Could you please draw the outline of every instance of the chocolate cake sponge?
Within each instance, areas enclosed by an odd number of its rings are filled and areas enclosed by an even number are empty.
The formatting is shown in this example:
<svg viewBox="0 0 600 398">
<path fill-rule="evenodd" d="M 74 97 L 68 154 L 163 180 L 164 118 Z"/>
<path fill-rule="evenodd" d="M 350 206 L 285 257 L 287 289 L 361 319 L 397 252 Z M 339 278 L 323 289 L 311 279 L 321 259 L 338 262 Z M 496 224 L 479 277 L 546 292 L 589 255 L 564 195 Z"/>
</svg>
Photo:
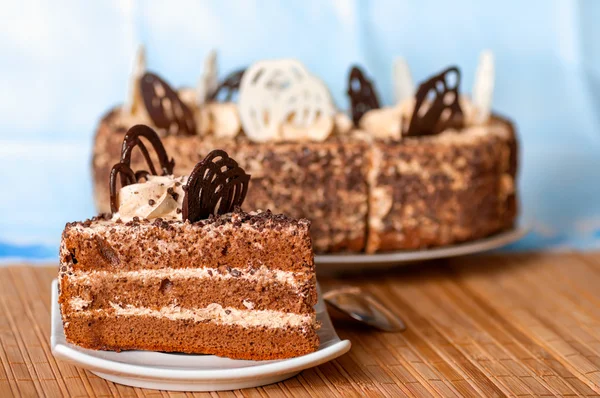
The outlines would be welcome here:
<svg viewBox="0 0 600 398">
<path fill-rule="evenodd" d="M 371 167 L 369 173 L 369 225 L 366 252 L 373 252 L 394 250 L 398 248 L 415 249 L 444 245 L 480 238 L 512 227 L 517 214 L 515 183 L 517 168 L 517 142 L 512 124 L 505 119 L 495 116 L 487 127 L 474 128 L 468 133 L 450 130 L 436 136 L 403 139 L 397 142 L 374 142 L 371 154 Z"/>
<path fill-rule="evenodd" d="M 238 210 L 232 213 L 196 222 L 157 219 L 123 222 L 117 218 L 103 217 L 67 224 L 62 236 L 60 254 L 59 299 L 66 338 L 70 342 L 86 348 L 119 351 L 133 349 L 210 354 L 240 359 L 278 359 L 302 355 L 315 351 L 319 344 L 314 306 L 317 300 L 315 271 L 308 222 L 266 212 L 245 213 Z"/>
</svg>

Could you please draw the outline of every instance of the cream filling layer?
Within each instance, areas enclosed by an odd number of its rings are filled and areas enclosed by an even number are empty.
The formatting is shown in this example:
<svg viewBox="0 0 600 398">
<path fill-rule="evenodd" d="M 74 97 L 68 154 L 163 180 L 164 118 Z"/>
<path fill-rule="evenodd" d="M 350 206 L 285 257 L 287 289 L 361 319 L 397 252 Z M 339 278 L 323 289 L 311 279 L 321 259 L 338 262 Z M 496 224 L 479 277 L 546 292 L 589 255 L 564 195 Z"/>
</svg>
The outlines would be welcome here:
<svg viewBox="0 0 600 398">
<path fill-rule="evenodd" d="M 276 328 L 308 326 L 316 322 L 315 314 L 305 315 L 269 310 L 242 310 L 230 307 L 223 307 L 217 303 L 213 303 L 203 308 L 184 308 L 174 305 L 165 306 L 158 310 L 146 307 L 137 307 L 130 305 L 122 305 L 111 302 L 111 306 L 116 316 L 133 317 L 146 316 L 158 318 L 164 318 L 175 321 L 180 320 L 192 320 L 196 322 L 211 322 L 224 325 L 233 325 L 245 327 L 259 327 Z M 107 313 L 107 309 L 90 310 L 80 311 L 73 315 L 78 316 Z M 79 300 L 75 297 L 69 304 L 74 305 L 73 300 Z"/>
<path fill-rule="evenodd" d="M 297 279 L 306 275 L 303 273 L 270 269 L 264 266 L 258 268 L 244 269 L 231 267 L 226 273 L 220 273 L 217 269 L 205 267 L 173 269 L 175 268 L 157 269 L 144 269 L 132 271 L 84 271 L 78 270 L 68 277 L 71 283 L 80 283 L 86 285 L 91 284 L 93 279 L 114 280 L 120 279 L 137 280 L 144 282 L 157 279 L 167 279 L 171 280 L 195 278 L 200 279 L 219 279 L 223 280 L 234 279 L 243 279 L 254 282 L 266 284 L 275 281 L 282 284 L 286 284 L 292 287 L 298 287 L 302 284 Z"/>
</svg>

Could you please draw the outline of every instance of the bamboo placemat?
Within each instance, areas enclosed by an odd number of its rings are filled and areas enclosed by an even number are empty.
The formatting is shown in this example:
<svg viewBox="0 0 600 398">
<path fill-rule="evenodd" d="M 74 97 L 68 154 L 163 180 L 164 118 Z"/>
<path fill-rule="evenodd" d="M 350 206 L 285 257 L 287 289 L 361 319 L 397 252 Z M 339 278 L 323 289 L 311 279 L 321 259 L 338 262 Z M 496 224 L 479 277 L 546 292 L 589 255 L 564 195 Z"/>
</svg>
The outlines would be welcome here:
<svg viewBox="0 0 600 398">
<path fill-rule="evenodd" d="M 49 344 L 50 322 L 50 283 L 56 274 L 56 267 L 35 268 L 21 267 L 0 268 L 0 397 L 21 396 L 191 396 L 217 397 L 358 396 L 418 397 L 441 396 L 600 396 L 600 254 L 547 254 L 479 256 L 446 260 L 344 281 L 367 289 L 403 317 L 409 329 L 400 334 L 381 333 L 339 320 L 335 324 L 341 337 L 353 341 L 352 351 L 337 360 L 303 372 L 298 376 L 284 382 L 259 388 L 220 393 L 171 393 L 128 387 L 105 381 L 84 370 L 55 360 L 51 354 Z"/>
</svg>

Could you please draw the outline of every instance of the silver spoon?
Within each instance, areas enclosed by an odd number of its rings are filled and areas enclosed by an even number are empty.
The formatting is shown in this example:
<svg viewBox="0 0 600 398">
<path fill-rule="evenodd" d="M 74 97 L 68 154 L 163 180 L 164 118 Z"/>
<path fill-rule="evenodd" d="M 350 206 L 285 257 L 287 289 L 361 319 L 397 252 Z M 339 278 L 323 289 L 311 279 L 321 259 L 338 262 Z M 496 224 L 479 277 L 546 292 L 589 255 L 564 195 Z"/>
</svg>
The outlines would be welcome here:
<svg viewBox="0 0 600 398">
<path fill-rule="evenodd" d="M 357 287 L 345 286 L 327 289 L 323 294 L 323 298 L 326 303 L 343 313 L 358 321 L 387 332 L 398 332 L 403 331 L 407 328 L 404 322 L 373 296 Z"/>
</svg>

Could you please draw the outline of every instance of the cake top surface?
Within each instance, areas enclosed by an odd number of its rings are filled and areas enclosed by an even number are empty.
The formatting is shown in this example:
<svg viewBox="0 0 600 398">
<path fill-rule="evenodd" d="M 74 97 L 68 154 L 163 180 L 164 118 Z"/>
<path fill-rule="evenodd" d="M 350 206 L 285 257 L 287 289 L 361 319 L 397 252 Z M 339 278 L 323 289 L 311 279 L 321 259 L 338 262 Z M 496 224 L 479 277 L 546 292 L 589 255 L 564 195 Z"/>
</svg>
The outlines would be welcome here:
<svg viewBox="0 0 600 398">
<path fill-rule="evenodd" d="M 142 218 L 135 216 L 130 220 L 125 221 L 118 216 L 108 213 L 93 217 L 84 221 L 70 222 L 66 224 L 66 229 L 74 228 L 95 230 L 128 227 L 139 227 L 146 228 L 153 227 L 167 229 L 178 227 L 201 229 L 208 231 L 220 228 L 239 228 L 250 227 L 259 230 L 266 229 L 282 230 L 292 228 L 304 228 L 308 229 L 310 226 L 310 221 L 306 219 L 295 219 L 282 214 L 275 214 L 269 210 L 264 211 L 260 211 L 245 212 L 239 208 L 235 208 L 233 212 L 220 215 L 212 215 L 208 218 L 196 222 L 184 221 L 177 219 L 164 219 L 159 217 L 154 219 Z"/>
<path fill-rule="evenodd" d="M 141 122 L 156 127 L 162 135 L 214 137 L 221 139 L 236 139 L 243 137 L 255 143 L 280 142 L 321 142 L 337 137 L 370 141 L 374 139 L 399 140 L 408 137 L 421 137 L 438 134 L 449 129 L 460 131 L 490 126 L 494 83 L 494 57 L 490 51 L 482 51 L 470 97 L 460 94 L 459 89 L 461 78 L 460 70 L 455 66 L 450 67 L 424 81 L 418 86 L 414 85 L 408 64 L 401 58 L 397 58 L 393 67 L 393 79 L 396 102 L 390 106 L 381 105 L 375 84 L 359 66 L 352 66 L 347 79 L 348 94 L 351 105 L 349 115 L 337 108 L 325 83 L 295 59 L 281 59 L 261 60 L 244 69 L 234 71 L 219 82 L 216 51 L 207 56 L 198 87 L 175 90 L 155 74 L 147 71 L 142 47 L 131 75 L 130 92 L 126 102 L 117 114 L 120 124 L 126 127 Z"/>
</svg>

